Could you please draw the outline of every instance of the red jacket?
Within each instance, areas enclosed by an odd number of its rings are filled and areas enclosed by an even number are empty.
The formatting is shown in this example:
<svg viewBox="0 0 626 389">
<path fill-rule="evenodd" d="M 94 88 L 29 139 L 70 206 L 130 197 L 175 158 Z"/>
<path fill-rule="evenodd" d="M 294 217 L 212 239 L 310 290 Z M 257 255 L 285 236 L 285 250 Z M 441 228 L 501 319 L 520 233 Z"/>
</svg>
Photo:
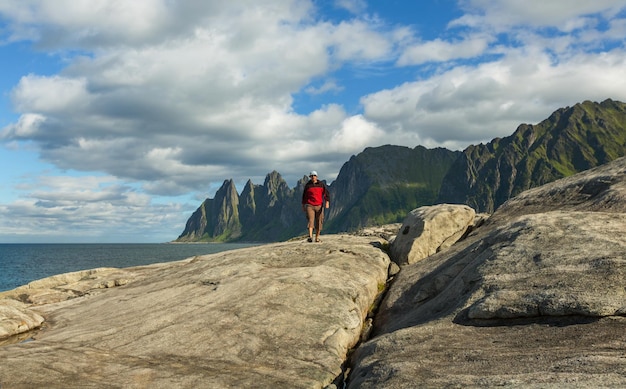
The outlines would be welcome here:
<svg viewBox="0 0 626 389">
<path fill-rule="evenodd" d="M 302 198 L 302 203 L 303 205 L 307 204 L 315 206 L 323 205 L 325 201 L 330 201 L 329 193 L 325 183 L 321 181 L 317 181 L 315 184 L 312 180 L 309 180 L 305 186 Z"/>
</svg>

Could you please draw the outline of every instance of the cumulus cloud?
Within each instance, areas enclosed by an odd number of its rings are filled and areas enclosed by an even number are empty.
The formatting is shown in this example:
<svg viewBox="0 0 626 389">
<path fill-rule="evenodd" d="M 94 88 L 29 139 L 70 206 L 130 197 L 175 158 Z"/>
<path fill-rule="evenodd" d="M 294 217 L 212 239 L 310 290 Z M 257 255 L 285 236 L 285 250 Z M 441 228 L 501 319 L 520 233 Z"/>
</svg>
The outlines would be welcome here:
<svg viewBox="0 0 626 389">
<path fill-rule="evenodd" d="M 91 49 L 93 55 L 74 57 L 60 76 L 25 76 L 12 93 L 15 108 L 25 114 L 13 131 L 5 131 L 5 137 L 28 134 L 41 145 L 43 157 L 61 167 L 101 171 L 136 180 L 170 180 L 179 184 L 179 192 L 191 190 L 219 174 L 228 174 L 226 165 L 256 166 L 247 173 L 255 176 L 260 170 L 287 169 L 274 157 L 297 142 L 316 142 L 298 127 L 308 118 L 291 111 L 293 93 L 306 86 L 313 78 L 325 75 L 331 67 L 349 60 L 375 60 L 389 52 L 388 38 L 356 19 L 336 25 L 309 23 L 301 10 L 312 6 L 306 2 L 244 2 L 194 7 L 196 24 L 183 28 L 177 17 L 191 13 L 187 2 L 173 3 L 154 0 L 133 5 L 100 1 L 88 6 L 86 2 L 66 2 L 65 7 L 16 2 L 2 10 L 13 16 L 17 24 L 24 27 L 40 22 L 41 45 L 48 30 L 57 30 L 56 44 Z M 316 93 L 339 89 L 329 80 Z M 329 126 L 340 129 L 341 118 Z M 333 64 L 328 53 L 331 48 L 335 52 Z M 365 36 L 369 42 L 356 45 Z M 118 39 L 123 32 L 131 38 Z M 313 116 L 324 115 L 323 111 L 316 111 Z M 109 22 L 120 28 L 111 30 Z M 67 8 L 67 14 L 59 12 L 61 8 Z M 112 21 L 119 14 L 126 16 Z"/>
<path fill-rule="evenodd" d="M 16 140 L 25 139 L 31 139 L 36 137 L 40 125 L 46 120 L 45 116 L 38 114 L 22 114 L 16 123 L 10 125 L 4 128 L 0 134 L 0 139 L 12 139 Z"/>
<path fill-rule="evenodd" d="M 149 219 L 152 211 L 174 216 L 181 208 L 154 205 L 147 196 L 178 196 L 191 193 L 211 194 L 228 177 L 241 185 L 249 178 L 260 184 L 267 173 L 277 169 L 291 185 L 313 168 L 331 182 L 344 162 L 367 147 L 385 144 L 458 148 L 510 134 L 520 123 L 539 121 L 558 108 L 584 100 L 626 99 L 623 69 L 626 64 L 624 3 L 618 0 L 556 2 L 533 0 L 459 0 L 458 5 L 464 13 L 433 39 L 420 36 L 416 27 L 388 21 L 376 14 L 374 3 L 358 0 L 338 0 L 331 4 L 349 12 L 341 19 L 326 18 L 319 2 L 308 0 L 241 0 L 228 2 L 145 0 L 128 2 L 104 0 L 58 0 L 53 3 L 34 0 L 7 0 L 0 2 L 0 15 L 5 23 L 0 33 L 1 42 L 32 42 L 37 49 L 62 59 L 63 67 L 57 74 L 25 74 L 12 90 L 11 97 L 18 119 L 3 128 L 0 137 L 7 145 L 26 144 L 36 148 L 42 160 L 62 170 L 78 171 L 85 176 L 105 174 L 108 185 L 81 180 L 87 189 L 67 189 L 69 184 L 47 184 L 47 190 L 24 189 L 25 197 L 0 209 L 4 218 L 23 213 L 49 221 L 66 212 L 69 227 L 88 214 L 100 215 L 88 223 L 110 223 L 128 213 Z"/>
<path fill-rule="evenodd" d="M 361 150 L 368 146 L 379 145 L 385 141 L 385 133 L 374 124 L 365 120 L 361 115 L 358 115 L 347 118 L 342 124 L 341 129 L 332 136 L 330 143 L 328 147 L 335 150 L 344 151 Z"/>
</svg>

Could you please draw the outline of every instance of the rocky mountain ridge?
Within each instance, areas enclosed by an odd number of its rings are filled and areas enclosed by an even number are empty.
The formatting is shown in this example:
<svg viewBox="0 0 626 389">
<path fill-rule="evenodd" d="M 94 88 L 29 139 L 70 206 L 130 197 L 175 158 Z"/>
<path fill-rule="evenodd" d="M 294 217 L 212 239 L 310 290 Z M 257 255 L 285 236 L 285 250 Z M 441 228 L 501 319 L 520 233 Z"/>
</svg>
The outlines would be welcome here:
<svg viewBox="0 0 626 389">
<path fill-rule="evenodd" d="M 420 146 L 413 149 L 402 146 L 389 145 L 373 148 L 368 148 L 344 164 L 337 178 L 329 187 L 333 204 L 326 214 L 325 233 L 350 231 L 366 226 L 400 221 L 411 209 L 424 204 L 431 204 L 436 200 L 437 190 L 445 174 L 459 153 L 440 148 L 430 150 Z M 267 175 L 262 185 L 255 185 L 249 180 L 238 197 L 233 180 L 225 180 L 213 199 L 206 199 L 188 220 L 185 229 L 175 241 L 182 242 L 246 240 L 264 242 L 285 240 L 304 233 L 306 225 L 300 206 L 303 189 L 308 179 L 305 175 L 292 190 L 278 172 L 274 171 Z"/>
<path fill-rule="evenodd" d="M 355 231 L 362 227 L 400 222 L 408 212 L 420 206 L 441 203 L 467 204 L 478 212 L 491 213 L 508 199 L 526 190 L 611 161 L 626 154 L 626 104 L 608 99 L 600 103 L 588 101 L 557 110 L 547 119 L 536 125 L 523 124 L 509 137 L 497 138 L 486 144 L 471 145 L 462 152 L 441 149 L 412 148 L 390 145 L 367 148 L 344 164 L 336 180 L 329 185 L 333 198 L 332 206 L 327 213 L 326 233 Z M 277 171 L 268 174 L 263 185 L 256 185 L 249 181 L 239 196 L 231 180 L 226 180 L 213 199 L 206 199 L 188 220 L 185 229 L 175 241 L 188 242 L 234 241 L 239 240 L 267 242 L 285 240 L 304 233 L 305 227 L 299 204 L 306 177 L 299 181 L 294 189 L 290 188 Z"/>
<path fill-rule="evenodd" d="M 480 212 L 492 213 L 507 200 L 524 191 L 591 168 L 602 165 L 626 154 L 626 104 L 608 99 L 600 103 L 595 103 L 588 101 L 555 111 L 549 118 L 536 125 L 521 124 L 511 136 L 503 138 L 497 138 L 486 144 L 472 145 L 465 149 L 444 178 L 437 199 L 438 203 L 459 203 L 468 205 Z"/>
</svg>

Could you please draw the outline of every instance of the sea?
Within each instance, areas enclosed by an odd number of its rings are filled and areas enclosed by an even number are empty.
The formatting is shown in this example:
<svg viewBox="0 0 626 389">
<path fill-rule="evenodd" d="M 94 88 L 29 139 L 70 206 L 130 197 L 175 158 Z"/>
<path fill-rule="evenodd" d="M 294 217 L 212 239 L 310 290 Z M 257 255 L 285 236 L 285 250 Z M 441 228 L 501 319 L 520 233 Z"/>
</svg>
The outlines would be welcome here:
<svg viewBox="0 0 626 389">
<path fill-rule="evenodd" d="M 0 292 L 10 290 L 35 280 L 59 274 L 102 267 L 112 267 L 121 268 L 182 260 L 198 255 L 210 254 L 242 248 L 254 246 L 254 243 L 224 243 L 192 244 L 178 243 L 174 244 L 164 243 L 118 244 L 0 244 Z"/>
</svg>

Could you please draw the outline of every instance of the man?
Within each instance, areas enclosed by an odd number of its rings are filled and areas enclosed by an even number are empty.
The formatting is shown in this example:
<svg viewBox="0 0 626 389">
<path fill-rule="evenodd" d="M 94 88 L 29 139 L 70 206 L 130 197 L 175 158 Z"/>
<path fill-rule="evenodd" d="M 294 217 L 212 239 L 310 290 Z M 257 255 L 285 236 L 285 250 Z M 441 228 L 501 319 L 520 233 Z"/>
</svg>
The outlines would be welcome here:
<svg viewBox="0 0 626 389">
<path fill-rule="evenodd" d="M 330 198 L 328 190 L 324 182 L 318 180 L 317 171 L 311 171 L 309 175 L 310 179 L 305 186 L 302 198 L 302 209 L 305 213 L 308 221 L 308 242 L 313 242 L 313 231 L 315 228 L 315 242 L 320 242 L 319 236 L 321 231 L 324 217 L 324 208 L 329 208 L 330 202 Z"/>
</svg>

